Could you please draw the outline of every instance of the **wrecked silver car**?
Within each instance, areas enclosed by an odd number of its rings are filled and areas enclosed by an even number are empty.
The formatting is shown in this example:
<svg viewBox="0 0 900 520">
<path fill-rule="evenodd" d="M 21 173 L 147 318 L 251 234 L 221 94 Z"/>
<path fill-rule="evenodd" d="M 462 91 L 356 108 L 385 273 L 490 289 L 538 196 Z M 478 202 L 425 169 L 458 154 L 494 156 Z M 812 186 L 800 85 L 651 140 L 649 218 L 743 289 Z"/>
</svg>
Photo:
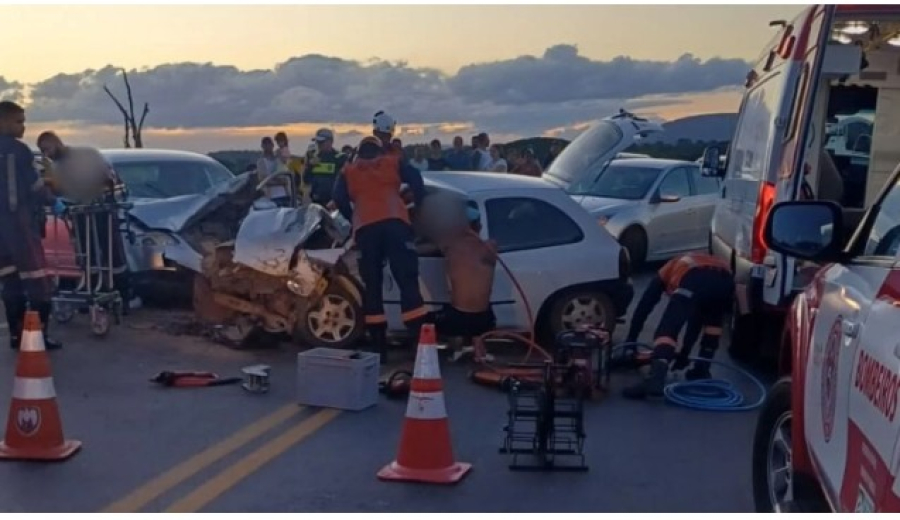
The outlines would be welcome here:
<svg viewBox="0 0 900 520">
<path fill-rule="evenodd" d="M 192 206 L 189 214 L 182 210 L 168 216 L 170 238 L 162 252 L 163 260 L 193 274 L 193 307 L 200 320 L 215 327 L 220 337 L 235 345 L 258 345 L 272 335 L 288 334 L 297 342 L 310 347 L 346 348 L 354 343 L 364 331 L 360 289 L 355 272 L 355 265 L 345 247 L 350 235 L 350 225 L 315 203 L 302 207 L 279 207 L 261 195 L 262 185 L 256 185 L 254 174 L 243 174 L 208 194 L 204 201 Z"/>
</svg>

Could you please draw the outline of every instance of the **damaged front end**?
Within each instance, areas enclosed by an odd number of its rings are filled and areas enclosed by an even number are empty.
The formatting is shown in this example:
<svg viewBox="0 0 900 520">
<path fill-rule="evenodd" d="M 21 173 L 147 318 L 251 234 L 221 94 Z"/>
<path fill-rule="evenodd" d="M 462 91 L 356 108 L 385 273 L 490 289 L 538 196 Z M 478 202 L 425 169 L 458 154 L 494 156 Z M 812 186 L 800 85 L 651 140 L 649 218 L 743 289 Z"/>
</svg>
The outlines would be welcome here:
<svg viewBox="0 0 900 520">
<path fill-rule="evenodd" d="M 186 230 L 185 238 L 201 248 L 202 259 L 194 283 L 193 299 L 195 311 L 200 319 L 210 325 L 216 325 L 221 337 L 231 343 L 245 346 L 263 333 L 288 335 L 308 346 L 346 347 L 355 342 L 363 331 L 360 290 L 344 247 L 350 235 L 349 225 L 320 206 L 314 204 L 301 208 L 284 208 L 276 206 L 266 199 L 257 199 L 249 204 L 233 238 L 222 240 L 220 234 L 212 244 L 209 235 L 200 231 L 217 212 L 195 223 L 196 230 Z M 231 228 L 227 222 L 218 221 L 219 229 Z"/>
</svg>

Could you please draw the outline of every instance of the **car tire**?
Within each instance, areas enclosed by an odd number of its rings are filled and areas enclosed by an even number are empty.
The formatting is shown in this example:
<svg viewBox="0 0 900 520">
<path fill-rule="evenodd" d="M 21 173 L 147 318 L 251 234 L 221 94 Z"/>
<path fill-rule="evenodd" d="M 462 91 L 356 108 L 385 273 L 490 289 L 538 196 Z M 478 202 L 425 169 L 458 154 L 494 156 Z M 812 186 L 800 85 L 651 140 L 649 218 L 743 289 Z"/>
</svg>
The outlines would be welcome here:
<svg viewBox="0 0 900 520">
<path fill-rule="evenodd" d="M 785 377 L 776 382 L 769 391 L 758 418 L 753 444 L 752 457 L 752 485 L 755 511 L 760 513 L 783 512 L 828 512 L 828 506 L 818 486 L 811 477 L 790 470 L 786 471 L 785 489 L 792 488 L 793 499 L 781 501 L 779 497 L 779 490 L 773 490 L 773 467 L 790 467 L 792 454 L 791 436 L 792 405 L 792 381 L 790 377 Z"/>
<path fill-rule="evenodd" d="M 609 296 L 600 291 L 587 289 L 580 289 L 566 292 L 555 298 L 550 308 L 546 330 L 550 338 L 555 338 L 559 333 L 581 324 L 591 324 L 595 323 L 597 312 L 601 313 L 602 326 L 612 334 L 616 324 L 616 309 Z"/>
<path fill-rule="evenodd" d="M 728 352 L 732 359 L 740 363 L 753 364 L 759 359 L 759 351 L 761 339 L 761 325 L 756 315 L 752 314 L 740 315 L 736 297 L 733 302 L 729 320 L 729 345 Z"/>
<path fill-rule="evenodd" d="M 639 227 L 632 226 L 626 229 L 620 237 L 619 241 L 620 245 L 626 249 L 628 253 L 632 270 L 636 270 L 641 268 L 646 260 L 647 250 L 648 246 L 646 233 Z"/>
<path fill-rule="evenodd" d="M 306 347 L 317 348 L 347 349 L 355 345 L 364 334 L 365 330 L 364 315 L 361 304 L 354 295 L 335 279 L 316 303 L 305 308 L 302 315 L 298 317 L 297 324 L 294 334 L 294 341 Z"/>
</svg>

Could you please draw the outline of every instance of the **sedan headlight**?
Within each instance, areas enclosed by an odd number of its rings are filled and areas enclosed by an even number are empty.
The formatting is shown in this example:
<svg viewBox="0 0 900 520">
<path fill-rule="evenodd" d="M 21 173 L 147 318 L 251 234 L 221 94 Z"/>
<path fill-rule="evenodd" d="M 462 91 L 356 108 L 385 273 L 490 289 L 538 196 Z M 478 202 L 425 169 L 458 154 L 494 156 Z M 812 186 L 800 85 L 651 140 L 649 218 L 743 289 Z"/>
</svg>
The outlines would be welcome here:
<svg viewBox="0 0 900 520">
<path fill-rule="evenodd" d="M 172 236 L 166 233 L 160 232 L 150 232 L 140 236 L 140 243 L 146 247 L 164 247 L 177 245 L 178 241 Z"/>
</svg>

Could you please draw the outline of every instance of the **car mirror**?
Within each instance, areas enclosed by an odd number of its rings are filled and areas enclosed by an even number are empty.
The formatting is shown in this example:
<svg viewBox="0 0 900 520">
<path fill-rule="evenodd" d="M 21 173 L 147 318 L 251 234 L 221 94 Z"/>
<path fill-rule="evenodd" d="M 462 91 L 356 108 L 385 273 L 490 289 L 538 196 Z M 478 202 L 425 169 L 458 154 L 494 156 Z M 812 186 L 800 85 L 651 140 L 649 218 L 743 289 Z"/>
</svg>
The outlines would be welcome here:
<svg viewBox="0 0 900 520">
<path fill-rule="evenodd" d="M 715 146 L 704 148 L 703 156 L 701 162 L 701 174 L 706 177 L 720 177 L 721 166 L 720 162 L 721 154 L 719 148 Z"/>
<path fill-rule="evenodd" d="M 841 254 L 843 227 L 843 215 L 839 206 L 829 201 L 795 201 L 778 203 L 772 208 L 765 226 L 764 239 L 769 248 L 781 254 L 801 259 L 818 262 L 837 261 Z"/>
<path fill-rule="evenodd" d="M 657 198 L 657 201 L 661 203 L 673 203 L 678 202 L 682 199 L 680 196 L 672 194 L 660 193 Z"/>
</svg>

